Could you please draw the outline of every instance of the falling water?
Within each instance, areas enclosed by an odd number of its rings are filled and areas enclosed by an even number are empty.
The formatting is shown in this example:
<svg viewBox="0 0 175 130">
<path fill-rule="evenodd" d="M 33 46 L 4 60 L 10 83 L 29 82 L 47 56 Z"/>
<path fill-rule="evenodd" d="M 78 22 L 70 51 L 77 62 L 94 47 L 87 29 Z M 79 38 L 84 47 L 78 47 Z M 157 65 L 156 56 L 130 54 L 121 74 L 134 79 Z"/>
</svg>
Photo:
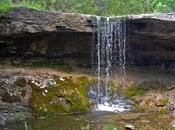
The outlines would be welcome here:
<svg viewBox="0 0 175 130">
<path fill-rule="evenodd" d="M 101 49 L 100 47 L 101 45 L 101 35 L 100 34 L 101 32 L 98 28 L 97 33 L 98 34 L 100 35 L 97 35 L 98 37 L 97 52 L 98 61 L 97 74 L 98 79 L 96 80 L 98 80 L 97 87 L 97 99 L 99 102 L 100 98 L 99 100 L 100 94 L 100 87 L 101 73 L 101 51 L 100 53 Z M 97 22 L 98 26 L 100 26 L 101 18 L 102 17 L 97 17 Z"/>
<path fill-rule="evenodd" d="M 109 87 L 108 87 L 111 80 L 112 76 L 118 74 L 124 76 L 122 77 L 126 77 L 126 25 L 126 21 L 123 19 L 116 19 L 107 17 L 107 18 L 97 16 L 97 29 L 96 34 L 97 32 L 97 47 L 96 45 L 97 51 L 97 92 L 95 93 L 95 90 L 91 89 L 92 93 L 96 94 L 96 100 L 98 104 L 98 110 L 117 111 L 127 111 L 130 107 L 129 103 L 120 95 L 118 94 L 113 94 Z M 104 84 L 102 80 L 106 82 Z"/>
</svg>

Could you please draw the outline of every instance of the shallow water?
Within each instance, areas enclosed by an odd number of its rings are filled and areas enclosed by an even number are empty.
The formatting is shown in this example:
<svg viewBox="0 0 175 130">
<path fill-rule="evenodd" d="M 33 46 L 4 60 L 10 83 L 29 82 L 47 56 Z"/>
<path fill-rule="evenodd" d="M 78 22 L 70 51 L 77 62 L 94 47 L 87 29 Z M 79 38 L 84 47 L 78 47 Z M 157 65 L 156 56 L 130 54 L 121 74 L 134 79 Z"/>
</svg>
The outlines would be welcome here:
<svg viewBox="0 0 175 130">
<path fill-rule="evenodd" d="M 1 127 L 2 130 L 105 130 L 105 128 L 111 124 L 118 130 L 124 130 L 126 124 L 132 124 L 135 128 L 135 130 L 171 130 L 170 121 L 171 123 L 172 119 L 169 115 L 164 115 L 153 113 L 149 114 L 137 113 L 119 114 L 113 113 L 99 112 L 95 112 L 97 113 L 84 114 L 74 115 L 62 116 L 46 117 L 48 118 L 38 119 L 26 122 L 26 129 L 25 127 L 25 123 L 23 122 L 10 123 L 5 125 L 6 126 Z"/>
</svg>

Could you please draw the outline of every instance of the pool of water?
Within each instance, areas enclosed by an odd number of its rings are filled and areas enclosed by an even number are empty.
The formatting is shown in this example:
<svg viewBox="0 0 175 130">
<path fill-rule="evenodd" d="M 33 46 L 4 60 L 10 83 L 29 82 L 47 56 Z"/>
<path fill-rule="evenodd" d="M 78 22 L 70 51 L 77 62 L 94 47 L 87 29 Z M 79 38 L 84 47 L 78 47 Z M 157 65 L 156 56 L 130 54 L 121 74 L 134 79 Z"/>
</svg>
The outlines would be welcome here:
<svg viewBox="0 0 175 130">
<path fill-rule="evenodd" d="M 5 125 L 0 127 L 0 130 L 106 130 L 108 126 L 112 125 L 112 127 L 114 127 L 118 130 L 124 130 L 126 125 L 129 124 L 133 125 L 135 128 L 135 130 L 171 130 L 171 128 L 170 124 L 173 119 L 169 115 L 165 115 L 153 113 L 149 114 L 141 113 L 133 113 L 121 114 L 102 112 L 94 112 L 96 113 L 82 114 L 77 115 L 57 116 L 47 117 L 40 119 L 36 119 L 24 122 L 19 122 L 9 123 Z"/>
</svg>

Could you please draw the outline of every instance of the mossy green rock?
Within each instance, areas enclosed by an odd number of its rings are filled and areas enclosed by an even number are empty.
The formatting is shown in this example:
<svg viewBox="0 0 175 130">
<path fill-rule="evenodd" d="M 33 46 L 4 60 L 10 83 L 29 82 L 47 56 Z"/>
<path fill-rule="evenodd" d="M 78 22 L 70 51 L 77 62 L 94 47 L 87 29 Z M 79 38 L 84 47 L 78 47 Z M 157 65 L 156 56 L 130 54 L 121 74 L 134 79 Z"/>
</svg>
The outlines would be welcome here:
<svg viewBox="0 0 175 130">
<path fill-rule="evenodd" d="M 167 105 L 169 101 L 168 100 L 167 98 L 161 98 L 156 102 L 156 106 L 158 106 L 163 107 Z"/>
<path fill-rule="evenodd" d="M 43 88 L 39 87 L 35 84 L 31 82 L 32 90 L 32 95 L 30 101 L 30 105 L 36 116 L 41 116 L 51 114 L 60 114 L 75 113 L 79 113 L 86 112 L 89 110 L 90 106 L 89 104 L 87 95 L 88 91 L 88 85 L 90 81 L 87 77 L 83 76 L 79 77 L 75 77 L 74 79 L 71 77 L 62 77 L 54 76 L 54 81 L 55 79 L 56 83 L 54 86 L 50 87 Z"/>
<path fill-rule="evenodd" d="M 140 96 L 144 94 L 145 90 L 144 90 L 137 84 L 132 84 L 132 85 L 125 89 L 124 89 L 123 93 L 125 97 L 129 98 L 129 99 L 135 96 Z"/>
</svg>

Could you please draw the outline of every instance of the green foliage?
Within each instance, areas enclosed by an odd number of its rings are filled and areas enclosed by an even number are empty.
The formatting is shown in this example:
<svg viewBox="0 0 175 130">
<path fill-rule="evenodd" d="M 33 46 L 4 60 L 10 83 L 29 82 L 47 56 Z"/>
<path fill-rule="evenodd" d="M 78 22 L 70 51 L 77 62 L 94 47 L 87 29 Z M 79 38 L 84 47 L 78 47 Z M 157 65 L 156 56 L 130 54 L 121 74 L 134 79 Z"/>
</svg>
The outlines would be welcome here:
<svg viewBox="0 0 175 130">
<path fill-rule="evenodd" d="M 149 0 L 151 4 L 152 8 L 154 8 L 154 11 L 157 12 L 162 12 L 175 11 L 175 0 Z"/>
<path fill-rule="evenodd" d="M 13 3 L 13 6 L 16 7 L 24 7 L 31 8 L 39 10 L 45 10 L 45 8 L 41 3 L 37 1 L 36 2 L 34 1 L 30 1 L 24 0 L 21 2 L 17 3 Z"/>
<path fill-rule="evenodd" d="M 32 8 L 40 10 L 56 11 L 60 12 L 77 13 L 91 14 L 98 15 L 103 15 L 107 16 L 116 15 L 135 14 L 142 13 L 164 12 L 168 12 L 175 11 L 175 0 L 13 0 L 13 6 L 18 7 L 25 7 Z M 12 3 L 11 0 L 0 0 L 0 5 L 1 3 L 0 9 L 1 11 L 5 11 L 12 7 Z"/>
<path fill-rule="evenodd" d="M 12 7 L 12 4 L 10 0 L 0 0 L 0 13 L 3 12 L 9 11 Z"/>
</svg>

